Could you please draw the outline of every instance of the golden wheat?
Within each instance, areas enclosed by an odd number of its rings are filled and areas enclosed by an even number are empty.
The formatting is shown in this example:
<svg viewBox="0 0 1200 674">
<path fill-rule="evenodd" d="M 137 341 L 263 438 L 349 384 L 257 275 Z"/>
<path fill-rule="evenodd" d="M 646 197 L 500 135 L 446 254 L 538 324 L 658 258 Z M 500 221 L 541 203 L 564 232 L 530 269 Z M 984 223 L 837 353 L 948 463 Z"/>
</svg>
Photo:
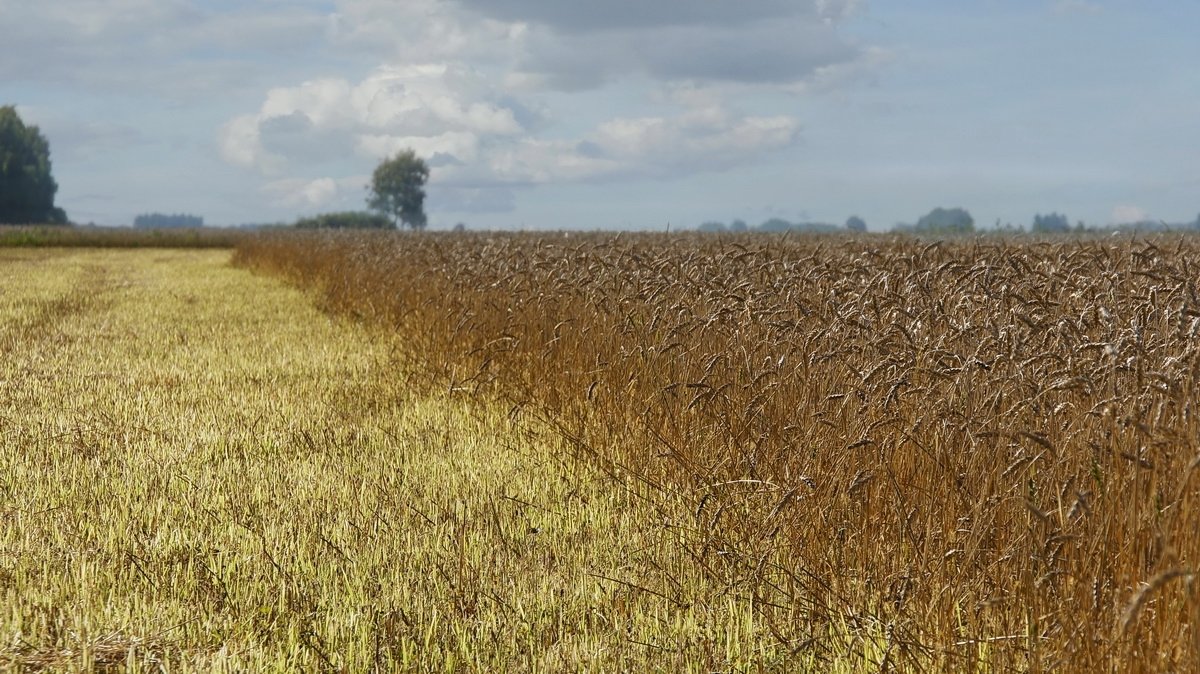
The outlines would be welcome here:
<svg viewBox="0 0 1200 674">
<path fill-rule="evenodd" d="M 238 264 L 283 275 L 314 290 L 324 308 L 396 329 L 413 370 L 457 394 L 498 395 L 556 430 L 576 452 L 615 477 L 647 485 L 661 503 L 691 502 L 686 509 L 663 508 L 663 527 L 709 580 L 702 594 L 745 604 L 785 645 L 818 658 L 857 652 L 874 668 L 1057 671 L 1121 670 L 1184 671 L 1196 668 L 1200 605 L 1191 584 L 1161 580 L 1192 577 L 1200 550 L 1196 473 L 1200 363 L 1197 241 L 1183 237 L 1027 242 L 982 239 L 930 244 L 912 239 L 554 235 L 383 236 L 318 235 L 254 237 L 238 246 Z M 698 598 L 666 578 L 658 591 L 684 603 Z"/>
</svg>

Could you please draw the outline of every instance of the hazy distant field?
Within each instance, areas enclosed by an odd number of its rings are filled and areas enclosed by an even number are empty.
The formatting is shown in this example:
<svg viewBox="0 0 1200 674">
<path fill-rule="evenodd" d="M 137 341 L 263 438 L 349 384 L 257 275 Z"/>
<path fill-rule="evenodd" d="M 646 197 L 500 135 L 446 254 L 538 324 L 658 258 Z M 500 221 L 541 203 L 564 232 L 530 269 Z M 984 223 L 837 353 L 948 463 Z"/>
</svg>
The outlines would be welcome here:
<svg viewBox="0 0 1200 674">
<path fill-rule="evenodd" d="M 246 238 L 230 259 L 229 251 L 0 249 L 0 668 L 331 671 L 1191 671 L 1200 650 L 1200 607 L 1193 576 L 1198 553 L 1200 312 L 1196 283 L 1200 246 L 1186 239 L 1035 243 L 779 237 L 278 235 Z"/>
</svg>

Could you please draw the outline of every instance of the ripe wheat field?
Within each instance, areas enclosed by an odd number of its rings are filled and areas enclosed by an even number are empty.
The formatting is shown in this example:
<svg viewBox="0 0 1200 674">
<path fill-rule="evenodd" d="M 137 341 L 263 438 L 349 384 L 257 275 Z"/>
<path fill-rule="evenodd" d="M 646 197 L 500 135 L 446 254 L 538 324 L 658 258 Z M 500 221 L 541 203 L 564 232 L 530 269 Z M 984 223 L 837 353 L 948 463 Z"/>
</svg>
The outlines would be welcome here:
<svg viewBox="0 0 1200 674">
<path fill-rule="evenodd" d="M 575 456 L 601 469 L 617 484 L 636 485 L 698 580 L 665 561 L 630 582 L 668 607 L 742 606 L 782 667 L 805 658 L 818 670 L 854 659 L 852 667 L 878 671 L 1184 671 L 1200 669 L 1200 613 L 1195 574 L 1200 539 L 1197 377 L 1200 372 L 1199 245 L 1189 238 L 1058 241 L 735 238 L 648 235 L 396 237 L 317 236 L 256 238 L 240 245 L 235 262 L 309 287 L 325 310 L 402 334 L 410 369 L 464 398 L 488 395 L 556 430 Z"/>
<path fill-rule="evenodd" d="M 1186 238 L 1020 241 L 622 235 L 406 235 L 286 232 L 240 238 L 236 250 L 0 250 L 0 669 L 148 671 L 939 672 L 1197 671 L 1200 657 L 1197 377 L 1200 372 L 1199 242 Z"/>
</svg>

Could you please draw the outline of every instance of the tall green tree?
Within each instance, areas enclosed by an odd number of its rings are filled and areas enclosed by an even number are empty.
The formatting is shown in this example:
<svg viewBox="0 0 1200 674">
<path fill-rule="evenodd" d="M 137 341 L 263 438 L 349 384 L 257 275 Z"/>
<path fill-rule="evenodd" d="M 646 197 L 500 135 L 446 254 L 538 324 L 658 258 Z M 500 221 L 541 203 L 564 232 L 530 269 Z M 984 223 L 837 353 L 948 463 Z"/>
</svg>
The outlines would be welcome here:
<svg viewBox="0 0 1200 674">
<path fill-rule="evenodd" d="M 58 187 L 52 176 L 49 144 L 36 126 L 24 124 L 14 106 L 2 106 L 0 110 L 0 224 L 63 224 L 67 222 L 66 214 L 53 204 Z"/>
<path fill-rule="evenodd" d="M 429 167 L 413 150 L 409 149 L 381 162 L 373 173 L 368 201 L 369 207 L 389 217 L 396 226 L 401 222 L 415 230 L 422 230 L 428 224 L 424 208 L 425 191 L 424 186 L 429 176 Z"/>
</svg>

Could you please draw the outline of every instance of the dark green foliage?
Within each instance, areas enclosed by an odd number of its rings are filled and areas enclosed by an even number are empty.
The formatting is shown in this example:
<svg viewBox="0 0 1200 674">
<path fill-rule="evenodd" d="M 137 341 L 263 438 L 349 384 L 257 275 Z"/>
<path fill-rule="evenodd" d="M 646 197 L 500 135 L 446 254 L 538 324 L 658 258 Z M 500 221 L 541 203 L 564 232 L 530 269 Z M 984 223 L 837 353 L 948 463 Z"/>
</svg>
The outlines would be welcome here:
<svg viewBox="0 0 1200 674">
<path fill-rule="evenodd" d="M 0 110 L 0 224 L 67 224 L 67 218 L 62 209 L 55 207 L 54 200 L 58 187 L 52 176 L 49 145 L 37 126 L 28 126 L 23 123 L 14 106 L 2 106 Z"/>
<path fill-rule="evenodd" d="M 866 232 L 867 228 L 866 222 L 860 216 L 850 216 L 845 223 L 845 228 L 850 231 L 859 233 Z"/>
<path fill-rule="evenodd" d="M 410 148 L 383 162 L 375 169 L 370 186 L 371 194 L 367 201 L 370 208 L 389 217 L 395 227 L 402 222 L 415 230 L 423 229 L 428 224 L 424 208 L 424 186 L 429 176 L 429 166 Z"/>
<path fill-rule="evenodd" d="M 943 208 L 939 207 L 922 217 L 918 221 L 915 227 L 915 232 L 926 233 L 970 233 L 974 231 L 974 221 L 969 212 L 961 208 Z"/>
<path fill-rule="evenodd" d="M 1066 216 L 1056 212 L 1045 215 L 1039 214 L 1035 215 L 1031 231 L 1035 233 L 1065 233 L 1071 231 L 1071 226 Z"/>
<path fill-rule="evenodd" d="M 313 217 L 301 219 L 294 226 L 299 229 L 395 229 L 396 225 L 391 219 L 383 215 L 365 212 L 338 212 L 318 215 Z"/>
<path fill-rule="evenodd" d="M 780 218 L 771 218 L 759 225 L 757 229 L 761 232 L 771 233 L 788 232 L 791 228 L 793 224 Z"/>
</svg>

